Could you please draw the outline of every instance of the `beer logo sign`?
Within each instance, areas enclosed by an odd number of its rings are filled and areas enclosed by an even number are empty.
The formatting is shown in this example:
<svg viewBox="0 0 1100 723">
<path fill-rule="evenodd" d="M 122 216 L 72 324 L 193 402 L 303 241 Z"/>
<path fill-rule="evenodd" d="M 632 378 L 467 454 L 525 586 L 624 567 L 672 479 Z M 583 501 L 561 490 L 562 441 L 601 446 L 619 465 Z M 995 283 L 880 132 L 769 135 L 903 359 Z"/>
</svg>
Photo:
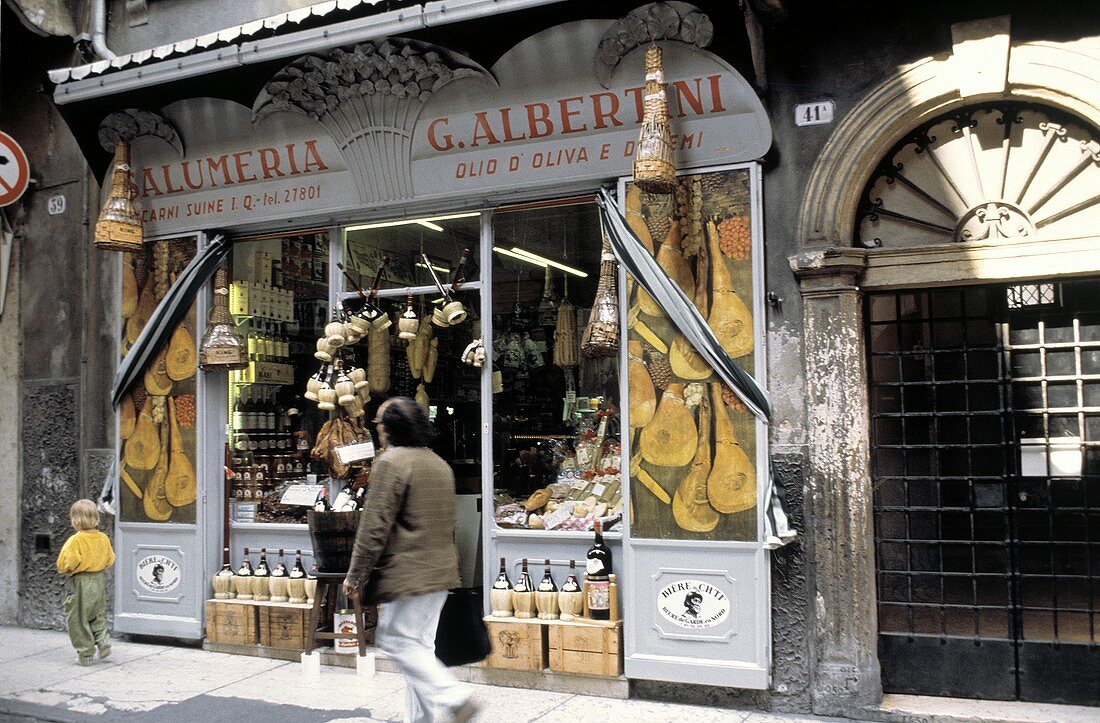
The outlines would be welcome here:
<svg viewBox="0 0 1100 723">
<path fill-rule="evenodd" d="M 664 618 L 681 627 L 691 629 L 704 629 L 719 625 L 729 617 L 730 609 L 730 601 L 727 595 L 717 588 L 701 580 L 682 580 L 669 584 L 658 593 L 658 607 Z"/>
<path fill-rule="evenodd" d="M 177 563 L 169 557 L 160 554 L 147 556 L 139 561 L 137 565 L 137 580 L 140 585 L 150 592 L 159 593 L 167 593 L 178 587 L 181 578 L 180 569 Z"/>
</svg>

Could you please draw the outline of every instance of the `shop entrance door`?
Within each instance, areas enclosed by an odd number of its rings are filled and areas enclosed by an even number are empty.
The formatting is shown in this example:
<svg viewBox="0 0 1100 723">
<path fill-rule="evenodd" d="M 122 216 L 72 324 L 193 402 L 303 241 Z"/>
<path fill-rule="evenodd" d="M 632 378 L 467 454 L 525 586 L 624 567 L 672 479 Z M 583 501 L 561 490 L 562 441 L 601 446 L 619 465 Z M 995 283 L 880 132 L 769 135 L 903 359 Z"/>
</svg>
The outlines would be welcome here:
<svg viewBox="0 0 1100 723">
<path fill-rule="evenodd" d="M 1098 281 L 911 291 L 870 295 L 867 304 L 880 659 L 885 692 L 1083 704 L 1100 703 L 1100 299 Z"/>
<path fill-rule="evenodd" d="M 630 400 L 622 453 L 630 459 L 629 525 L 624 536 L 624 591 L 630 602 L 631 618 L 625 629 L 625 667 L 626 677 L 766 690 L 770 680 L 769 552 L 763 548 L 763 491 L 767 473 L 767 429 L 712 374 L 668 317 L 640 288 L 626 283 L 624 308 L 628 332 L 622 362 L 628 373 L 622 398 Z M 673 277 L 713 327 L 724 329 L 721 343 L 726 351 L 765 389 L 763 274 L 759 167 L 756 163 L 699 170 L 681 176 L 676 196 L 640 193 L 623 182 L 626 216 L 634 231 L 659 242 L 658 259 L 665 263 L 669 246 L 682 265 Z M 648 408 L 645 402 L 651 393 L 656 403 Z"/>
<path fill-rule="evenodd" d="M 226 421 L 224 372 L 212 374 L 215 380 L 196 370 L 196 361 L 169 364 L 158 356 L 119 403 L 133 406 L 136 424 L 120 424 L 118 503 L 115 532 L 115 606 L 114 629 L 118 632 L 195 639 L 202 638 L 202 607 L 209 584 L 207 574 L 216 570 L 220 556 L 217 544 L 206 545 L 206 540 L 218 539 L 223 480 L 223 433 Z M 201 234 L 151 241 L 143 254 L 125 254 L 123 274 L 132 274 L 133 286 L 124 281 L 122 310 L 132 312 L 123 319 L 119 330 L 120 352 L 126 352 L 142 328 L 136 323 L 161 299 L 173 280 L 206 240 Z M 189 335 L 197 349 L 207 314 L 208 292 L 201 292 L 176 332 Z M 169 499 L 162 474 L 169 469 L 178 481 L 190 465 L 194 485 L 175 483 Z M 186 346 L 179 337 L 166 347 L 178 351 Z M 126 302 L 136 289 L 137 304 Z"/>
</svg>

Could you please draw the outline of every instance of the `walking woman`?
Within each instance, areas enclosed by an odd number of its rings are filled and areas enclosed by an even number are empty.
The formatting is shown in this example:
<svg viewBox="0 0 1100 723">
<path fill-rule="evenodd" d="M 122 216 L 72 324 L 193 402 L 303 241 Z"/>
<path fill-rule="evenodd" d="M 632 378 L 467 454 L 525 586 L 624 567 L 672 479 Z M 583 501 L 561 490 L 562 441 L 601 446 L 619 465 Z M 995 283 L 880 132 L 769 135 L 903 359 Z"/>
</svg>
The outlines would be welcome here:
<svg viewBox="0 0 1100 723">
<path fill-rule="evenodd" d="M 375 420 L 383 452 L 375 459 L 344 589 L 350 597 L 363 589 L 366 602 L 379 604 L 377 642 L 403 672 L 406 682 L 406 720 L 412 723 L 426 723 L 439 720 L 466 723 L 479 709 L 469 686 L 460 682 L 435 655 L 435 634 L 447 591 L 460 585 L 457 552 L 454 542 L 455 518 L 455 482 L 451 467 L 428 447 L 434 434 L 424 410 L 411 398 L 397 396 L 381 404 Z"/>
</svg>

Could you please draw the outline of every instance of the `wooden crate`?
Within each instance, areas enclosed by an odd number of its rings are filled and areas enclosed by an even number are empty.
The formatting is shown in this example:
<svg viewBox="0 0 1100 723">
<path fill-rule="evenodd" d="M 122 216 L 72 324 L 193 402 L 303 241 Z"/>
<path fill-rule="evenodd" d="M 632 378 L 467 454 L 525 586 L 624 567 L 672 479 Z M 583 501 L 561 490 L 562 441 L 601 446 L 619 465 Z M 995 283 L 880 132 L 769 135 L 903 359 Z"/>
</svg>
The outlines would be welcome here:
<svg viewBox="0 0 1100 723">
<path fill-rule="evenodd" d="M 537 620 L 510 619 L 504 620 L 488 617 L 485 620 L 493 650 L 483 664 L 489 667 L 503 669 L 541 671 L 546 667 L 547 653 L 545 627 Z"/>
<path fill-rule="evenodd" d="M 206 637 L 209 642 L 242 645 L 253 645 L 257 643 L 257 606 L 249 601 L 221 600 L 206 600 Z"/>
<path fill-rule="evenodd" d="M 608 622 L 598 621 L 557 621 L 546 623 L 549 629 L 548 658 L 550 669 L 557 672 L 604 676 L 621 676 L 623 666 L 622 651 L 621 621 Z"/>
<path fill-rule="evenodd" d="M 258 625 L 259 643 L 264 646 L 302 650 L 306 648 L 307 634 L 311 605 L 282 603 L 258 602 L 256 606 L 258 611 Z"/>
</svg>

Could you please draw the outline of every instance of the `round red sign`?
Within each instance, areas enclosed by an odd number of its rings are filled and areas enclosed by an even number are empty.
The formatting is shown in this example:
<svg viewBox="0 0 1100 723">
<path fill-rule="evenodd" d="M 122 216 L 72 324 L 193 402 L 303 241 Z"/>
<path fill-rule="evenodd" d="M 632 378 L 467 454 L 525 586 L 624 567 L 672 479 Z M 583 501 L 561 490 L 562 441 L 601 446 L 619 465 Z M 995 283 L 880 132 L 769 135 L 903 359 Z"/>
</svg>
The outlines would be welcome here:
<svg viewBox="0 0 1100 723">
<path fill-rule="evenodd" d="M 9 135 L 0 130 L 0 207 L 9 205 L 19 199 L 27 189 L 30 177 L 28 160 L 23 150 L 15 140 Z"/>
</svg>

